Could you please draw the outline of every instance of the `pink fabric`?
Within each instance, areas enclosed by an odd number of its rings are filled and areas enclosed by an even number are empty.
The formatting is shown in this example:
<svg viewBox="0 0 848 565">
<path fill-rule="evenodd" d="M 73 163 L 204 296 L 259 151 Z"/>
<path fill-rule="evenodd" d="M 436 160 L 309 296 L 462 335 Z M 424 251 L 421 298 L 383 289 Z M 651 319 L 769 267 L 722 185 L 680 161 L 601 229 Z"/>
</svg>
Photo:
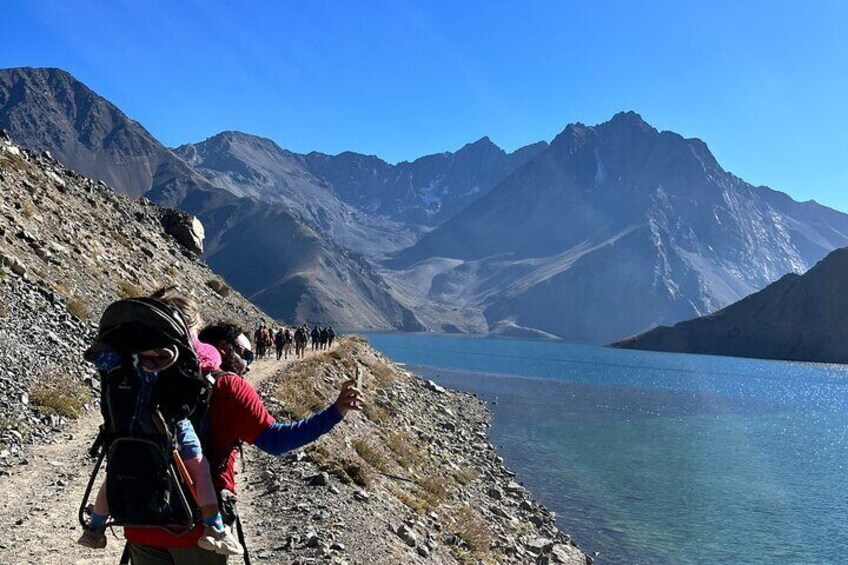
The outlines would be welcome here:
<svg viewBox="0 0 848 565">
<path fill-rule="evenodd" d="M 202 372 L 205 374 L 220 370 L 222 359 L 220 354 L 216 347 L 199 341 L 197 337 L 193 335 L 192 337 L 194 346 L 196 351 Z"/>
<path fill-rule="evenodd" d="M 201 456 L 195 458 L 185 459 L 184 461 L 187 471 L 194 481 L 197 494 L 197 502 L 199 506 L 217 505 L 217 499 L 212 480 L 209 464 L 205 457 Z"/>
</svg>

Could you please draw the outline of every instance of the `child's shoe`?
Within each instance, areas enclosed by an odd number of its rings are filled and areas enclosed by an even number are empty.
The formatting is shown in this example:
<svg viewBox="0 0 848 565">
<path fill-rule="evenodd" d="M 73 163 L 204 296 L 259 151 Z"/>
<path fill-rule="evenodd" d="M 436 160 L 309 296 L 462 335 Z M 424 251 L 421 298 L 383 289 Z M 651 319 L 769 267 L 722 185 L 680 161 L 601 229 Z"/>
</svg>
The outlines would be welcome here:
<svg viewBox="0 0 848 565">
<path fill-rule="evenodd" d="M 244 549 L 229 526 L 224 525 L 222 530 L 218 530 L 215 526 L 206 525 L 202 536 L 198 539 L 198 546 L 221 555 L 243 555 Z"/>
<path fill-rule="evenodd" d="M 106 547 L 107 543 L 107 538 L 105 533 L 105 529 L 100 529 L 98 530 L 85 527 L 83 533 L 77 543 L 82 546 L 94 549 L 102 549 Z"/>
</svg>

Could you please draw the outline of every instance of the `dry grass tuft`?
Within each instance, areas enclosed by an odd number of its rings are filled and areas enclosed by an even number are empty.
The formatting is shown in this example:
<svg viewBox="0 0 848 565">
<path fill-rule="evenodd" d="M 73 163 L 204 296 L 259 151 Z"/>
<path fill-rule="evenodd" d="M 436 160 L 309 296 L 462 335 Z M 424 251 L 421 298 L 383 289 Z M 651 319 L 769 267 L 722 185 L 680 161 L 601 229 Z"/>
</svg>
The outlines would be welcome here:
<svg viewBox="0 0 848 565">
<path fill-rule="evenodd" d="M 57 372 L 48 372 L 43 375 L 41 379 L 33 388 L 30 393 L 30 399 L 40 412 L 47 415 L 57 415 L 69 418 L 77 418 L 83 414 L 85 403 L 90 400 L 91 394 L 83 385 L 71 376 Z"/>
<path fill-rule="evenodd" d="M 368 488 L 373 484 L 374 478 L 374 473 L 360 464 L 344 457 L 340 457 L 337 453 L 332 452 L 324 446 L 319 444 L 308 447 L 306 451 L 311 459 L 324 471 L 335 476 L 345 484 L 355 484 L 363 488 Z"/>
<path fill-rule="evenodd" d="M 388 434 L 385 440 L 386 446 L 391 450 L 399 464 L 405 468 L 422 464 L 426 458 L 426 454 L 420 449 L 406 432 L 402 431 L 396 431 Z"/>
<path fill-rule="evenodd" d="M 34 215 L 36 210 L 34 206 L 31 202 L 27 201 L 23 201 L 21 204 L 21 212 L 25 219 L 31 219 Z"/>
<path fill-rule="evenodd" d="M 383 473 L 387 473 L 391 471 L 391 465 L 388 458 L 379 448 L 376 444 L 366 440 L 358 438 L 352 441 L 353 447 L 357 454 L 366 462 L 379 472 Z"/>
<path fill-rule="evenodd" d="M 148 294 L 142 287 L 128 281 L 119 281 L 118 286 L 118 294 L 123 298 L 137 298 L 145 296 Z"/>
<path fill-rule="evenodd" d="M 289 374 L 285 379 L 278 383 L 274 391 L 274 396 L 281 401 L 283 408 L 289 416 L 297 420 L 301 419 L 315 412 L 324 408 L 325 401 L 313 387 L 310 380 L 303 380 L 297 377 L 293 374 Z"/>
<path fill-rule="evenodd" d="M 67 300 L 67 308 L 68 312 L 80 319 L 85 320 L 90 318 L 91 313 L 87 305 L 83 301 L 76 297 L 72 297 Z"/>
<path fill-rule="evenodd" d="M 394 413 L 387 405 L 384 405 L 374 400 L 366 400 L 362 408 L 362 412 L 368 419 L 377 424 L 385 424 L 393 417 Z"/>
<path fill-rule="evenodd" d="M 405 505 L 412 510 L 419 514 L 423 514 L 428 511 L 428 505 L 426 501 L 415 495 L 408 492 L 396 484 L 390 483 L 387 486 L 388 490 Z"/>
<path fill-rule="evenodd" d="M 464 506 L 453 514 L 453 522 L 451 529 L 465 544 L 472 553 L 479 557 L 489 551 L 493 538 L 493 534 L 479 514 L 470 507 Z"/>
<path fill-rule="evenodd" d="M 438 507 L 447 497 L 447 482 L 444 478 L 437 476 L 427 476 L 418 480 L 417 482 L 421 489 L 420 497 L 426 502 L 429 508 L 434 509 Z"/>
<path fill-rule="evenodd" d="M 462 486 L 466 486 L 472 482 L 479 477 L 480 473 L 480 469 L 476 467 L 468 467 L 460 470 L 454 473 L 453 476 L 456 483 Z"/>
<path fill-rule="evenodd" d="M 125 234 L 118 231 L 111 234 L 112 239 L 116 242 L 127 248 L 131 248 L 132 244 Z"/>
<path fill-rule="evenodd" d="M 71 291 L 67 284 L 62 281 L 51 281 L 51 284 L 55 290 L 59 293 L 64 296 L 69 296 L 71 293 Z"/>
<path fill-rule="evenodd" d="M 230 294 L 230 289 L 221 279 L 217 278 L 212 278 L 207 281 L 206 285 L 222 298 L 226 297 Z"/>
<path fill-rule="evenodd" d="M 368 366 L 369 372 L 373 375 L 377 389 L 382 389 L 391 385 L 396 378 L 395 372 L 390 365 L 382 361 L 378 361 L 369 367 Z"/>
</svg>

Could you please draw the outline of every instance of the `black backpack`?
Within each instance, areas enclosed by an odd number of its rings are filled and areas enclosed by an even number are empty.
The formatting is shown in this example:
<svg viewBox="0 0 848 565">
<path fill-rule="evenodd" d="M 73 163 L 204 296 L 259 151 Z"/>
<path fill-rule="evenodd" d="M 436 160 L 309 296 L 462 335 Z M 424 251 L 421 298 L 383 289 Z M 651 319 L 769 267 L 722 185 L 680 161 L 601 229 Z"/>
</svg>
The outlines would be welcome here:
<svg viewBox="0 0 848 565">
<path fill-rule="evenodd" d="M 176 425 L 179 420 L 189 417 L 199 434 L 211 396 L 212 381 L 204 377 L 200 369 L 190 332 L 180 312 L 174 307 L 150 298 L 131 298 L 116 301 L 108 307 L 100 320 L 98 342 L 85 355 L 89 361 L 106 347 L 117 353 L 118 363 L 106 370 L 101 370 L 101 410 L 104 422 L 90 453 L 97 459 L 79 511 L 80 522 L 85 526 L 85 515 L 94 482 L 104 458 L 106 462 L 106 484 L 110 518 L 106 526 L 157 527 L 178 535 L 190 531 L 200 519 L 199 510 L 188 486 L 186 473 L 176 449 Z M 133 354 L 157 348 L 176 348 L 178 355 L 175 364 L 159 372 L 153 384 L 143 386 L 133 362 Z"/>
</svg>

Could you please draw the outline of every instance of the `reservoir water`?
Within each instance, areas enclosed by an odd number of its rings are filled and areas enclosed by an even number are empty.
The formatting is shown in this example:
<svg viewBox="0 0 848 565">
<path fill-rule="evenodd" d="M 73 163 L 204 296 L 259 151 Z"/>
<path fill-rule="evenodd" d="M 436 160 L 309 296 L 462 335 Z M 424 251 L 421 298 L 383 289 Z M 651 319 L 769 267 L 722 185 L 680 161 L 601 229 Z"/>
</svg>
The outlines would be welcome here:
<svg viewBox="0 0 848 565">
<path fill-rule="evenodd" d="M 630 351 L 570 343 L 400 334 L 368 334 L 371 344 L 395 361 L 408 364 L 411 370 L 449 387 L 473 392 L 489 402 L 494 416 L 489 438 L 537 499 L 556 512 L 558 525 L 589 552 L 600 551 L 599 564 L 779 563 L 784 564 L 848 563 L 848 368 L 839 366 Z"/>
</svg>

